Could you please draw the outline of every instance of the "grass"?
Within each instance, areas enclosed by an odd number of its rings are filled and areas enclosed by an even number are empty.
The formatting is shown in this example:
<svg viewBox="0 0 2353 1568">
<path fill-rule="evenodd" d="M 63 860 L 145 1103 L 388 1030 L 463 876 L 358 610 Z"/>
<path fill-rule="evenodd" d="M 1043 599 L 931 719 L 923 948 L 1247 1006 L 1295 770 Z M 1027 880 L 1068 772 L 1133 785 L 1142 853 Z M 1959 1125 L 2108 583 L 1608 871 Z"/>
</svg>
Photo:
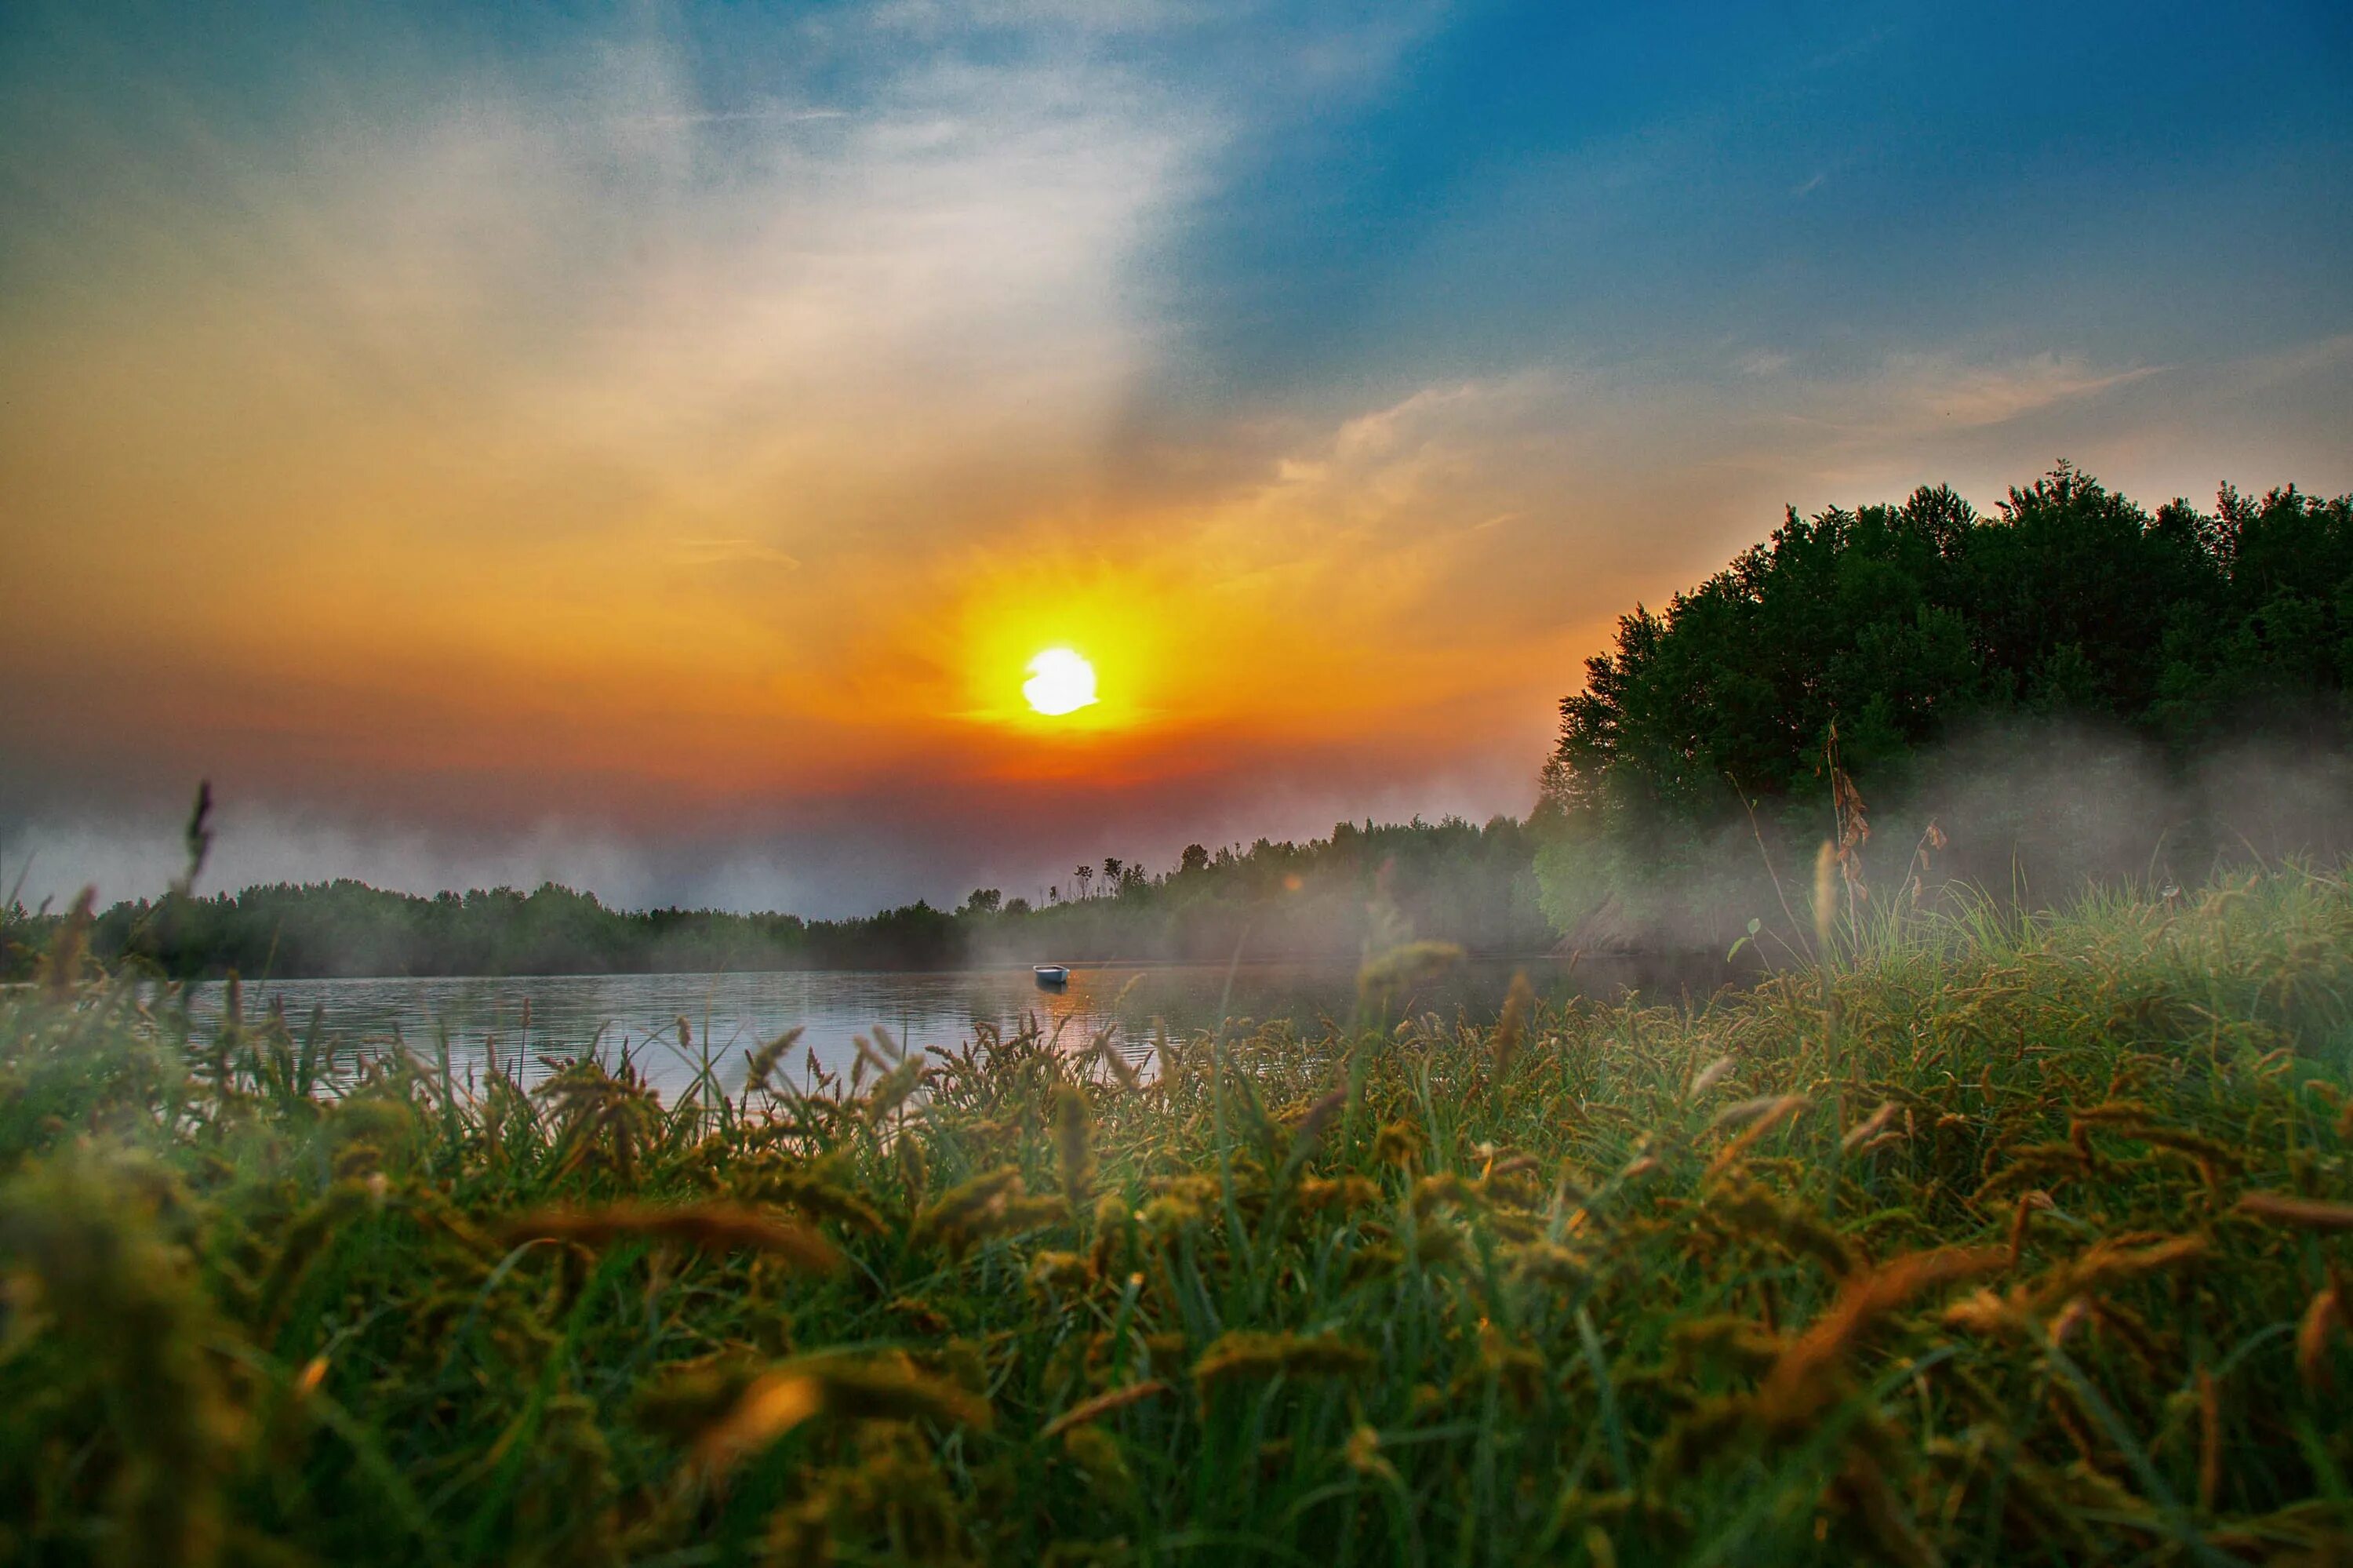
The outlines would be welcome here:
<svg viewBox="0 0 2353 1568">
<path fill-rule="evenodd" d="M 1880 927 L 1858 949 L 1698 1010 L 1510 1001 L 1493 1029 L 1426 1017 L 1366 1026 L 1435 952 L 1375 966 L 1356 1027 L 1168 1042 L 1152 1082 L 1027 1033 L 909 1054 L 883 1036 L 830 1095 L 773 1088 L 784 1047 L 713 1069 L 666 1105 L 621 1061 L 565 1063 L 536 1089 L 398 1058 L 332 1075 L 323 1044 L 269 1018 L 194 1051 L 170 1001 L 69 970 L 0 1001 L 0 1561 L 168 1563 L 2341 1563 L 2353 1559 L 2353 1373 L 2344 1282 L 2353 1205 L 2353 890 L 2342 874 L 2279 870 L 2217 886 L 2177 907 L 2106 895 L 2035 925 L 1971 911 Z"/>
</svg>

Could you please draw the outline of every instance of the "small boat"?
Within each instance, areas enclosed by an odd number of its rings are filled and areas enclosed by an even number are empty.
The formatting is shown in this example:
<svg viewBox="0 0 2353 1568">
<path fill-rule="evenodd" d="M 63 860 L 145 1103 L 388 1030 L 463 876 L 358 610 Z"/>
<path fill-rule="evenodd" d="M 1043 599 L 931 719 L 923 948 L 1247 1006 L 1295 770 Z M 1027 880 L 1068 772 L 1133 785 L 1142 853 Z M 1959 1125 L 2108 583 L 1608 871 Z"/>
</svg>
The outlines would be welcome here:
<svg viewBox="0 0 2353 1568">
<path fill-rule="evenodd" d="M 1032 969 L 1039 986 L 1048 988 L 1059 988 L 1068 984 L 1071 971 L 1068 965 L 1036 965 Z"/>
</svg>

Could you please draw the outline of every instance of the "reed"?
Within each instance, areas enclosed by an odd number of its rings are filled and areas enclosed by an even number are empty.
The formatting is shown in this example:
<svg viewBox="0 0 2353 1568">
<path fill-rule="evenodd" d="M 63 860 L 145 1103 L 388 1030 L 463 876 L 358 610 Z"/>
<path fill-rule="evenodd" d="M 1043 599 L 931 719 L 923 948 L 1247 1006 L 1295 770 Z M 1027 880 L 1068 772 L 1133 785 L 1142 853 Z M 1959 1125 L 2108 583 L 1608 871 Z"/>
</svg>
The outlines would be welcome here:
<svg viewBox="0 0 2353 1568">
<path fill-rule="evenodd" d="M 65 951 L 40 984 L 0 996 L 0 1563 L 1170 1563 L 1190 1559 L 1352 1563 L 2332 1563 L 2353 1555 L 2347 1290 L 2353 1232 L 2353 893 L 2342 873 L 2282 867 L 2179 898 L 2108 892 L 2035 923 L 1857 894 L 1832 850 L 1816 904 L 1824 958 L 1699 1006 L 1547 1004 L 1516 982 L 1493 1028 L 1414 1012 L 1413 988 L 1451 955 L 1425 946 L 1370 962 L 1356 1023 L 1162 1040 L 1144 1070 L 1045 1028 L 914 1050 L 879 1033 L 849 1075 L 776 1087 L 789 1036 L 751 1054 L 733 1097 L 709 1073 L 671 1103 L 611 1054 L 564 1060 L 530 1088 L 519 1059 L 477 1086 L 406 1054 L 359 1059 L 268 1012 L 200 1042 L 170 996 Z"/>
</svg>

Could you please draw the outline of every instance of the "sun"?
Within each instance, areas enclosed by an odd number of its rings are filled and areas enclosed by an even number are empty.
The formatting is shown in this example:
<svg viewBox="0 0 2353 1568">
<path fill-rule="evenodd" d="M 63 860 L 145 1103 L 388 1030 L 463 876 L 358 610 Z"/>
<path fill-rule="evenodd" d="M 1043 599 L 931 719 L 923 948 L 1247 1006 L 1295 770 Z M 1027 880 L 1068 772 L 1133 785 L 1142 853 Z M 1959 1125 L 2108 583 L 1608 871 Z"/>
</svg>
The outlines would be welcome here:
<svg viewBox="0 0 2353 1568">
<path fill-rule="evenodd" d="M 1023 695 L 1037 713 L 1050 716 L 1069 714 L 1097 703 L 1095 671 L 1086 659 L 1068 648 L 1052 648 L 1038 653 L 1026 666 L 1031 676 L 1022 686 Z"/>
</svg>

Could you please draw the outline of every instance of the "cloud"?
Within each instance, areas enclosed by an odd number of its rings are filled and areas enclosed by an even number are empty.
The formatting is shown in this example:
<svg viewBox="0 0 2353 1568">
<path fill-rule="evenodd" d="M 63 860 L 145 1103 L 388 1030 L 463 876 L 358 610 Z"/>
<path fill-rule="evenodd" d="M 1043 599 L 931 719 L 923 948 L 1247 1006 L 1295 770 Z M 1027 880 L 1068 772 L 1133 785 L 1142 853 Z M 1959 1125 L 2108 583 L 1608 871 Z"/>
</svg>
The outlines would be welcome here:
<svg viewBox="0 0 2353 1568">
<path fill-rule="evenodd" d="M 1908 352 L 1889 355 L 1880 372 L 1853 387 L 1861 405 L 1873 411 L 1866 418 L 1878 428 L 1899 430 L 1929 428 L 1941 421 L 1963 429 L 2003 425 L 2163 373 L 2164 366 L 2096 367 L 2078 355 L 2044 352 L 1995 362 L 1973 362 L 1953 354 Z"/>
<path fill-rule="evenodd" d="M 1083 47 L 1043 47 L 985 66 L 952 48 L 862 57 L 852 101 L 831 119 L 740 110 L 705 97 L 672 41 L 635 34 L 576 46 L 528 71 L 494 63 L 431 80 L 376 114 L 317 111 L 298 133 L 231 153 L 200 119 L 142 173 L 108 174 L 100 145 L 49 149 L 102 181 L 141 180 L 153 196 L 92 217 L 121 276 L 39 279 L 0 314 L 0 391 L 22 414 L 0 438 L 26 573 L 1 588 L 12 652 L 94 636 L 123 671 L 56 669 L 112 708 L 92 725 L 146 723 L 131 670 L 162 662 L 208 667 L 215 690 L 269 681 L 299 644 L 303 666 L 434 704 L 461 665 L 474 690 L 529 707 L 564 668 L 610 708 L 691 710 L 718 704 L 773 723 L 776 697 L 832 661 L 846 582 L 1013 526 L 1085 491 L 1163 328 L 1143 253 L 1223 132 L 1218 119 Z M 796 566 L 807 583 L 780 603 L 776 574 L 709 568 Z"/>
<path fill-rule="evenodd" d="M 146 47 L 141 67 L 42 72 L 38 112 L 0 107 L 0 259 L 1 669 L 0 817 L 58 877 L 166 874 L 185 789 L 208 775 L 243 809 L 249 874 L 364 874 L 406 885 L 565 876 L 621 900 L 678 896 L 839 908 L 1021 875 L 1074 842 L 1123 854 L 1388 811 L 1523 810 L 1561 695 L 1623 609 L 1704 577 L 1794 505 L 1853 504 L 1947 478 L 1985 502 L 2063 451 L 2137 495 L 2335 452 L 2349 339 L 2272 347 L 2232 366 L 2005 319 L 1873 327 L 1838 313 L 1708 315 L 1749 274 L 1683 269 L 1752 202 L 1796 233 L 1789 179 L 1844 168 L 1834 144 L 1736 160 L 1738 103 L 1579 122 L 1379 207 L 1381 180 L 1320 161 L 1360 130 L 1412 176 L 1381 90 L 1433 61 L 1434 5 L 1336 26 L 1211 5 L 1002 0 L 983 8 L 911 3 L 694 23 L 774 30 L 738 48 L 650 23 L 552 29 L 533 46 L 455 47 L 438 32 L 327 59 L 266 37 L 259 96 L 186 79 L 195 52 Z M 1017 696 L 1029 657 L 1065 642 L 1096 658 L 1105 698 L 1082 723 L 1042 728 Z M 1236 278 L 1293 264 L 1248 233 L 1270 211 L 1365 228 L 1379 264 Z M 1301 352 L 1264 382 L 1215 365 L 1208 341 L 1293 342 L 1247 301 L 1301 300 Z M 1819 285 L 1788 233 L 1742 253 L 1792 291 Z M 1187 248 L 1244 208 L 1232 258 Z M 1458 302 L 1472 294 L 1514 313 L 1503 331 Z"/>
</svg>

